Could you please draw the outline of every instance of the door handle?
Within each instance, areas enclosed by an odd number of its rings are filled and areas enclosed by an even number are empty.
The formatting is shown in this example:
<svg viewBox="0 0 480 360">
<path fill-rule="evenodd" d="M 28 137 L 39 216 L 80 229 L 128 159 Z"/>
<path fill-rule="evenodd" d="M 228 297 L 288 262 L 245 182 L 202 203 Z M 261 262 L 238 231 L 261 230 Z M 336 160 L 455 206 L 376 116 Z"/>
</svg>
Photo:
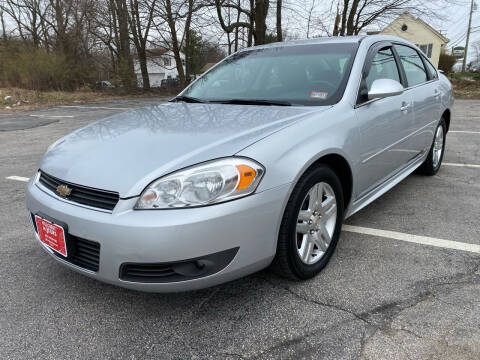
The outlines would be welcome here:
<svg viewBox="0 0 480 360">
<path fill-rule="evenodd" d="M 407 110 L 410 108 L 411 104 L 409 103 L 403 102 L 401 108 L 399 109 L 403 112 L 409 111 Z"/>
<path fill-rule="evenodd" d="M 440 93 L 438 90 L 439 89 L 435 89 L 434 93 L 434 97 L 435 99 L 439 99 L 441 94 Z"/>
</svg>

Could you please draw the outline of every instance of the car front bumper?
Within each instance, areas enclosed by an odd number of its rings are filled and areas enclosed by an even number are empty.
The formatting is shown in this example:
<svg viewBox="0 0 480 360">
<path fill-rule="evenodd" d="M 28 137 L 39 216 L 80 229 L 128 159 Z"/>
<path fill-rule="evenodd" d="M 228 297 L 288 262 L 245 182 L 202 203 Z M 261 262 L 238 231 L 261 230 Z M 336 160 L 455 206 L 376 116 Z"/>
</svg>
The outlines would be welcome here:
<svg viewBox="0 0 480 360">
<path fill-rule="evenodd" d="M 172 292 L 199 289 L 223 283 L 252 273 L 268 266 L 274 257 L 278 232 L 283 210 L 290 188 L 289 184 L 229 202 L 203 207 L 187 209 L 157 210 L 132 210 L 137 198 L 120 200 L 112 213 L 93 210 L 66 202 L 54 195 L 32 179 L 27 186 L 27 204 L 30 214 L 42 214 L 68 226 L 68 233 L 72 236 L 100 243 L 99 266 L 98 271 L 91 271 L 64 260 L 39 241 L 42 247 L 55 259 L 64 265 L 87 276 L 112 284 L 136 290 L 156 292 Z M 127 281 L 120 278 L 120 267 L 126 263 L 173 263 L 206 256 L 235 248 L 239 249 L 226 267 L 213 274 L 180 281 L 157 282 Z"/>
</svg>

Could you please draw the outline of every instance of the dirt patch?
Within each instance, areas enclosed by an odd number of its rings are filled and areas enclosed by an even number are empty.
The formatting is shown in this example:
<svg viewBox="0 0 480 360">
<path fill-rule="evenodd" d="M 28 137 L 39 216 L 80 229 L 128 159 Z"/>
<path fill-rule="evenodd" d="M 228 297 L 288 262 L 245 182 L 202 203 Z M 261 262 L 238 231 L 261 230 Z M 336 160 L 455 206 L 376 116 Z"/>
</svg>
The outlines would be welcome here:
<svg viewBox="0 0 480 360">
<path fill-rule="evenodd" d="M 73 92 L 59 91 L 36 91 L 17 88 L 0 88 L 0 113 L 9 113 L 18 110 L 29 110 L 43 108 L 57 105 L 80 104 L 116 99 L 143 97 L 173 96 L 180 92 L 174 89 L 169 91 L 165 91 L 157 89 L 153 89 L 149 91 L 138 90 L 128 91 L 121 88 L 105 91 L 77 91 Z"/>
<path fill-rule="evenodd" d="M 461 79 L 457 80 L 453 78 L 451 81 L 453 86 L 454 94 L 455 98 L 460 99 L 480 99 L 480 81 L 476 80 L 471 80 Z"/>
</svg>

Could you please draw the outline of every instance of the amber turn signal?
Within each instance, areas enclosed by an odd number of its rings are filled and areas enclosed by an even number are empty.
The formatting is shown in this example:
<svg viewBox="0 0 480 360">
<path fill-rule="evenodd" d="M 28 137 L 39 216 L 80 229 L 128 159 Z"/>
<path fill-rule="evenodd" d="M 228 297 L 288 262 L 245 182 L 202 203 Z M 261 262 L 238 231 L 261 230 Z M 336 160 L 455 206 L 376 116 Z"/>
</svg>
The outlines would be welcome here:
<svg viewBox="0 0 480 360">
<path fill-rule="evenodd" d="M 248 187 L 254 180 L 256 176 L 256 172 L 252 167 L 245 165 L 236 165 L 240 175 L 240 179 L 236 188 L 236 190 L 242 190 Z"/>
</svg>

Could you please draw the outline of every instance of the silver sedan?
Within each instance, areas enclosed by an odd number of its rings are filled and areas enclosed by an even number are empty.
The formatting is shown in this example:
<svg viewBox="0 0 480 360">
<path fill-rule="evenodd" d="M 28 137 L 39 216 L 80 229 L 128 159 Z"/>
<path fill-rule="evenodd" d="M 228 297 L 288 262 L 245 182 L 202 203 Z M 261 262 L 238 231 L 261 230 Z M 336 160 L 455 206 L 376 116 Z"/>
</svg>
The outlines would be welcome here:
<svg viewBox="0 0 480 360">
<path fill-rule="evenodd" d="M 36 237 L 45 251 L 62 264 L 95 279 L 137 290 L 164 292 L 198 289 L 232 280 L 270 266 L 284 276 L 298 280 L 311 278 L 327 265 L 338 242 L 343 220 L 373 201 L 416 170 L 424 175 L 435 175 L 441 166 L 453 100 L 451 84 L 417 47 L 399 38 L 383 36 L 364 36 L 287 42 L 245 49 L 229 56 L 193 83 L 169 103 L 135 110 L 93 123 L 70 134 L 52 144 L 27 188 L 27 203 Z"/>
</svg>

